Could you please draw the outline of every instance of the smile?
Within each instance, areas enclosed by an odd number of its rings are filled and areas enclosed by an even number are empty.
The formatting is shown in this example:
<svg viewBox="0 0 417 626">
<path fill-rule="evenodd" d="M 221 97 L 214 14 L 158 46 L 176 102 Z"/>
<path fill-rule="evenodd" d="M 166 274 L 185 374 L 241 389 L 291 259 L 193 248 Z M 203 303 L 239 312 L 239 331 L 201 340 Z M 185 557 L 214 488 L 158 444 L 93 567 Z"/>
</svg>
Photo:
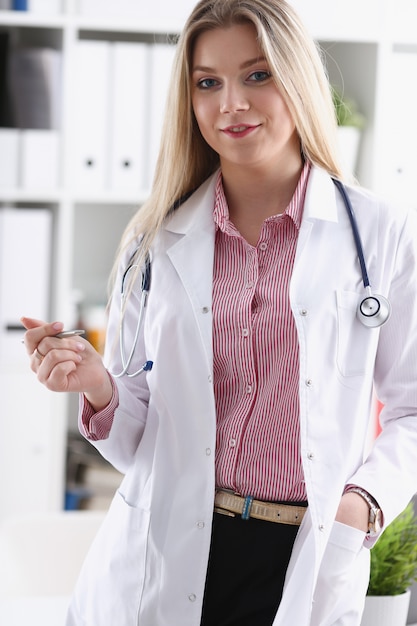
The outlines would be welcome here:
<svg viewBox="0 0 417 626">
<path fill-rule="evenodd" d="M 229 136 L 242 137 L 246 136 L 250 133 L 258 128 L 258 126 L 248 125 L 233 125 L 235 126 L 230 126 L 226 128 L 222 129 L 222 132 Z"/>
</svg>

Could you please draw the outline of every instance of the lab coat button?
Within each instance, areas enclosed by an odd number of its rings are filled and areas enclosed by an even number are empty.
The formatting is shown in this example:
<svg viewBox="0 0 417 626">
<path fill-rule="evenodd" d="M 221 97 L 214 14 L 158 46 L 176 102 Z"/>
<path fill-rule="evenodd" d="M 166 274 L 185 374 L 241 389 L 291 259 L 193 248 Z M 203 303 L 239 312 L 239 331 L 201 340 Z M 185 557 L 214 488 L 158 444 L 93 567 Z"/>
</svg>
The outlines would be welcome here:
<svg viewBox="0 0 417 626">
<path fill-rule="evenodd" d="M 197 598 L 195 594 L 190 594 L 188 597 L 191 602 L 195 602 Z"/>
<path fill-rule="evenodd" d="M 212 375 L 209 375 L 208 378 L 208 382 L 211 383 L 213 382 L 213 378 Z"/>
<path fill-rule="evenodd" d="M 202 313 L 205 314 L 207 314 L 209 311 L 209 307 L 205 306 L 202 309 Z"/>
<path fill-rule="evenodd" d="M 206 456 L 210 456 L 211 454 L 211 450 L 210 448 L 206 448 L 205 452 L 206 454 Z"/>
<path fill-rule="evenodd" d="M 307 316 L 308 312 L 307 309 L 301 309 L 300 311 L 300 315 L 303 316 Z"/>
<path fill-rule="evenodd" d="M 320 524 L 319 527 L 319 531 L 322 532 L 326 529 L 325 528 L 324 524 Z"/>
<path fill-rule="evenodd" d="M 312 387 L 313 385 L 313 381 L 311 379 L 307 379 L 305 382 L 306 386 L 308 387 Z"/>
<path fill-rule="evenodd" d="M 313 460 L 314 458 L 314 453 L 312 452 L 308 452 L 307 457 L 309 460 Z"/>
<path fill-rule="evenodd" d="M 202 521 L 198 521 L 197 524 L 197 528 L 200 529 L 204 529 L 205 525 L 206 524 Z"/>
</svg>

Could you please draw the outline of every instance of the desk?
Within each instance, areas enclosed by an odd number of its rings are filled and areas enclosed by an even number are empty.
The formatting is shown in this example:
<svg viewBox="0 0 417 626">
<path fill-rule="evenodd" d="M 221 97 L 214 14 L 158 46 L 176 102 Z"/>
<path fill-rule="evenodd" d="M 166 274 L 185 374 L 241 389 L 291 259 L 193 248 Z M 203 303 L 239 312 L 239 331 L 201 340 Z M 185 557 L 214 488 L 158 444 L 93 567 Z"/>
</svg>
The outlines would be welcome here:
<svg viewBox="0 0 417 626">
<path fill-rule="evenodd" d="M 0 625 L 5 626 L 39 626 L 64 626 L 69 601 L 68 597 L 57 596 L 39 597 L 22 597 L 0 598 Z"/>
</svg>

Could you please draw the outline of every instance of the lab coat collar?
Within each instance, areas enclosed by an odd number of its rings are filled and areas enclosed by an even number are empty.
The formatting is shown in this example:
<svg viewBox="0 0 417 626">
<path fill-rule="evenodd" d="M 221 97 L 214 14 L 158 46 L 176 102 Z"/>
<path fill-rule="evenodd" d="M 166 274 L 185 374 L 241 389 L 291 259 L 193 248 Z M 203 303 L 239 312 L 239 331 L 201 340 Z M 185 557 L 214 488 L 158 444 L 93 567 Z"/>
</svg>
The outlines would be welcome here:
<svg viewBox="0 0 417 626">
<path fill-rule="evenodd" d="M 214 230 L 214 224 L 213 212 L 214 200 L 215 186 L 218 170 L 213 174 L 168 218 L 165 227 L 169 232 L 180 234 L 185 234 L 191 229 L 198 226 L 198 231 Z"/>
<path fill-rule="evenodd" d="M 304 206 L 303 219 L 308 220 L 316 219 L 334 222 L 338 221 L 336 194 L 337 190 L 329 174 L 323 169 L 313 165 L 311 170 L 307 187 Z"/>
<path fill-rule="evenodd" d="M 198 224 L 198 229 L 213 229 L 213 213 L 215 186 L 218 172 L 214 172 L 197 190 L 168 220 L 166 226 L 167 230 L 179 234 L 186 234 L 189 229 Z M 333 222 L 338 222 L 337 205 L 337 190 L 328 173 L 323 169 L 313 165 L 310 173 L 306 192 L 303 215 L 303 219 L 310 220 L 323 220 Z"/>
</svg>

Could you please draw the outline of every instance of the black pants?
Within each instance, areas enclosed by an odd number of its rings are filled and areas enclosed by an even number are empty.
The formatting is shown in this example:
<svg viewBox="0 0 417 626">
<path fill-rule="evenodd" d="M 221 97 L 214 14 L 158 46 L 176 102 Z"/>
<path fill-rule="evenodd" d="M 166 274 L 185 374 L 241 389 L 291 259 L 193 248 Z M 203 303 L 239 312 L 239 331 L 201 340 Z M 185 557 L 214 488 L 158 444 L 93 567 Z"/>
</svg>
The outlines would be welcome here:
<svg viewBox="0 0 417 626">
<path fill-rule="evenodd" d="M 211 547 L 203 607 L 201 626 L 271 626 L 281 599 L 285 575 L 295 538 L 299 527 L 254 519 L 242 520 L 240 516 L 230 517 L 215 512 L 214 516 Z"/>
</svg>

